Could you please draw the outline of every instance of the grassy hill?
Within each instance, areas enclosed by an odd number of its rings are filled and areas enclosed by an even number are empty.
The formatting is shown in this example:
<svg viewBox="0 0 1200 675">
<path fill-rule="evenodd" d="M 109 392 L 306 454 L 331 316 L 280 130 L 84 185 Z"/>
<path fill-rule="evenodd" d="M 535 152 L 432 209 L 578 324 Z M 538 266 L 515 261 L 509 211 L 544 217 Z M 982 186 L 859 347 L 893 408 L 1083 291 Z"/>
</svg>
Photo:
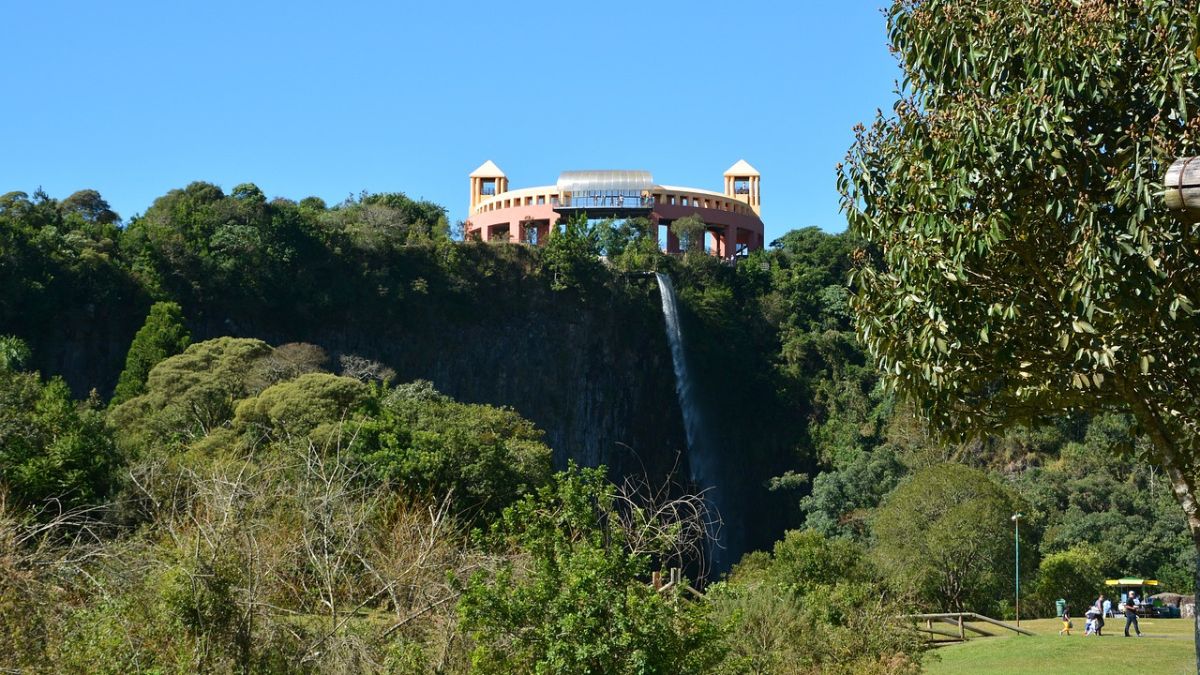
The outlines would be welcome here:
<svg viewBox="0 0 1200 675">
<path fill-rule="evenodd" d="M 1140 622 L 1144 638 L 1123 638 L 1124 619 L 1108 619 L 1103 637 L 1083 637 L 1083 619 L 1075 619 L 1077 630 L 1069 637 L 1056 635 L 1062 623 L 1056 619 L 1022 620 L 1022 626 L 1038 634 L 1032 637 L 1018 635 L 972 639 L 966 643 L 942 647 L 930 655 L 927 662 L 927 673 L 953 675 L 1034 673 L 1042 675 L 1093 673 L 1155 675 L 1176 675 L 1195 672 L 1195 655 L 1191 620 L 1183 619 L 1144 620 Z"/>
</svg>

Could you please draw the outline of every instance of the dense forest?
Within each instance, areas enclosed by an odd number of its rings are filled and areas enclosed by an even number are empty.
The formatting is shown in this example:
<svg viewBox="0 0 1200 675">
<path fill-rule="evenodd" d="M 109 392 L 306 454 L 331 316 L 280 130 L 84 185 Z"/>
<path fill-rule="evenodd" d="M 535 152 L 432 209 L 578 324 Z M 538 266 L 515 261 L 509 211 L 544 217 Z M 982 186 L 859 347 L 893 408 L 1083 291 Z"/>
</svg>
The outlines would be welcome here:
<svg viewBox="0 0 1200 675">
<path fill-rule="evenodd" d="M 1059 596 L 1080 607 L 1113 575 L 1156 575 L 1168 589 L 1189 589 L 1195 554 L 1167 483 L 1143 459 L 1148 444 L 1121 415 L 1072 416 L 961 444 L 941 441 L 887 388 L 855 339 L 846 276 L 864 246 L 847 235 L 797 229 L 732 266 L 697 252 L 667 257 L 640 221 L 571 221 L 540 247 L 455 241 L 443 208 L 397 194 L 363 194 L 331 207 L 316 198 L 268 200 L 256 186 L 192 183 L 124 222 L 94 190 L 57 199 L 40 192 L 0 195 L 0 633 L 0 667 L 33 671 L 744 672 L 914 672 L 926 657 L 914 635 L 888 627 L 887 617 L 921 608 L 1012 615 L 1013 513 L 1021 512 L 1022 607 L 1048 616 Z M 727 508 L 710 510 L 693 483 L 652 270 L 669 274 L 678 288 L 689 358 L 720 455 Z M 653 573 L 681 567 L 702 596 L 678 584 L 656 590 Z M 718 526 L 732 565 L 714 565 L 708 538 Z"/>
</svg>

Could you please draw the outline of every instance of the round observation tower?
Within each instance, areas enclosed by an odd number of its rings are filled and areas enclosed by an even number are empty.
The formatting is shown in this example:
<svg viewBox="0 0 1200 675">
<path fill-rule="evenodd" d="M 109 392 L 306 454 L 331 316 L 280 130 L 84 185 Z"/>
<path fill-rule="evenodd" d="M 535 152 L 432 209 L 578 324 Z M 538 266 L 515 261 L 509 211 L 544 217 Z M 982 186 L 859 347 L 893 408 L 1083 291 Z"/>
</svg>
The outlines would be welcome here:
<svg viewBox="0 0 1200 675">
<path fill-rule="evenodd" d="M 669 226 L 676 220 L 696 214 L 705 224 L 705 249 L 712 255 L 731 260 L 764 247 L 764 228 L 760 215 L 760 174 L 747 162 L 740 160 L 724 173 L 724 192 L 657 184 L 649 171 L 640 170 L 591 170 L 562 172 L 554 185 L 509 190 L 508 177 L 490 159 L 470 174 L 470 209 L 465 232 L 467 239 L 543 245 L 562 217 L 583 213 L 590 219 L 644 217 L 654 224 L 665 251 L 679 254 L 681 245 Z"/>
</svg>

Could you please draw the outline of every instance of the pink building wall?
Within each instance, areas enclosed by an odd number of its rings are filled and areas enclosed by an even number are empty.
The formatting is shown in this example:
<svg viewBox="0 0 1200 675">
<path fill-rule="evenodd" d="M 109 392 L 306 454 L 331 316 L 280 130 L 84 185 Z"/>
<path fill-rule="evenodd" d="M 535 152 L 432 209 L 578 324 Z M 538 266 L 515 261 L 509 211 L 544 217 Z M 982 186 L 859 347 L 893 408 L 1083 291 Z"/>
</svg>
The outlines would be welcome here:
<svg viewBox="0 0 1200 675">
<path fill-rule="evenodd" d="M 764 225 L 757 217 L 720 209 L 659 203 L 650 215 L 652 220 L 669 222 L 698 213 L 713 233 L 713 245 L 709 253 L 727 259 L 734 257 L 738 245 L 745 245 L 747 252 L 764 248 Z M 550 204 L 537 205 L 521 205 L 481 212 L 473 215 L 467 223 L 467 237 L 490 242 L 496 234 L 507 237 L 501 240 L 513 243 L 522 243 L 522 224 L 526 222 L 537 223 L 537 242 L 544 243 L 549 229 L 556 225 L 560 217 Z M 679 243 L 674 234 L 668 232 L 666 251 L 674 253 L 679 251 Z"/>
</svg>

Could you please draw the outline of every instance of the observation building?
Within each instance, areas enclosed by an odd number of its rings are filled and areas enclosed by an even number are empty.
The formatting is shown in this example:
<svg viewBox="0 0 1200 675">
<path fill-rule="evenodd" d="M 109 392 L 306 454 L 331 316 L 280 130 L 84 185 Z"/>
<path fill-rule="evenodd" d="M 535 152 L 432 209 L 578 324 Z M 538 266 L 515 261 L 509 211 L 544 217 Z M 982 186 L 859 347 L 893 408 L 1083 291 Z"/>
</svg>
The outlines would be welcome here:
<svg viewBox="0 0 1200 675">
<path fill-rule="evenodd" d="M 648 170 L 605 170 L 563 171 L 554 185 L 510 190 L 508 178 L 490 159 L 470 174 L 470 206 L 465 235 L 469 239 L 542 245 L 562 217 L 584 212 L 589 219 L 646 217 L 654 224 L 667 253 L 680 253 L 680 241 L 668 227 L 673 221 L 696 213 L 706 225 L 705 246 L 710 254 L 729 260 L 764 247 L 764 226 L 760 216 L 760 173 L 742 159 L 724 172 L 724 192 L 656 184 Z"/>
</svg>

